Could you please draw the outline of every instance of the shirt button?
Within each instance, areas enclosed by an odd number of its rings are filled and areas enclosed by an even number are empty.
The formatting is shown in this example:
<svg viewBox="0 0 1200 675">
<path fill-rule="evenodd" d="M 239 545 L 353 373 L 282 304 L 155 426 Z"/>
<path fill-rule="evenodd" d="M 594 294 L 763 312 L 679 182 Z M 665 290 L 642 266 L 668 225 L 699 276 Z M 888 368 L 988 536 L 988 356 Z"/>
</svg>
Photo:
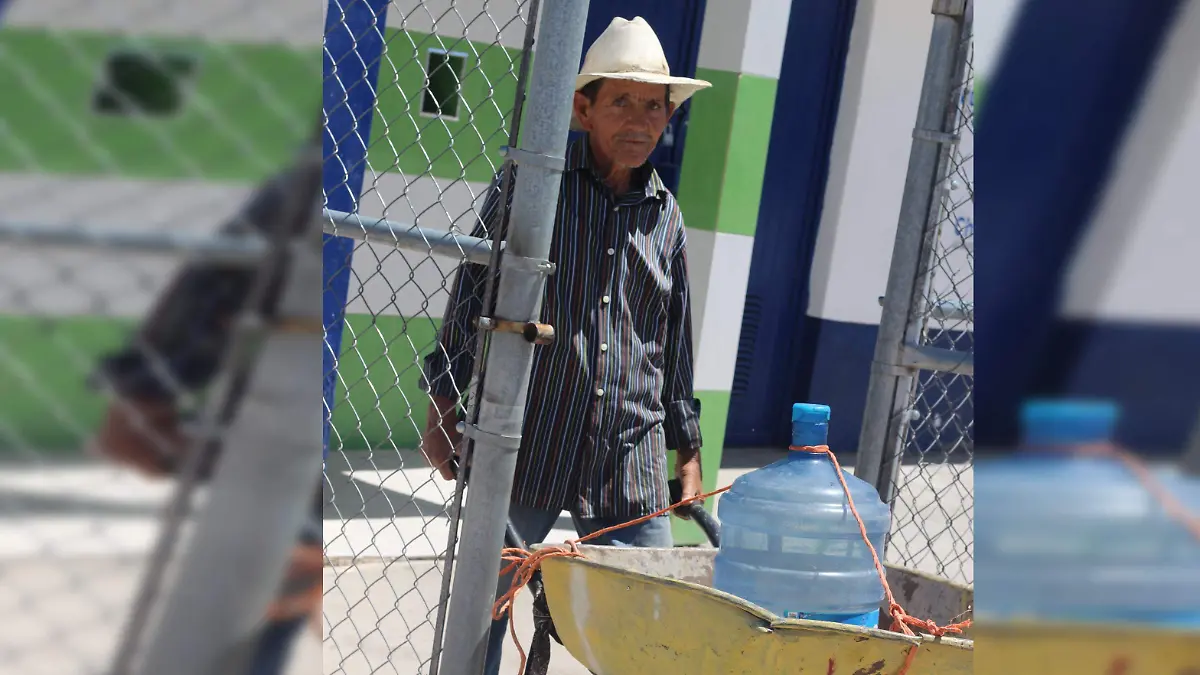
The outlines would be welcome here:
<svg viewBox="0 0 1200 675">
<path fill-rule="evenodd" d="M 614 212 L 618 212 L 619 210 L 619 206 L 615 205 L 612 207 L 612 211 Z"/>
<path fill-rule="evenodd" d="M 602 343 L 599 348 L 603 352 L 607 351 L 608 347 L 607 343 Z"/>
<path fill-rule="evenodd" d="M 607 305 L 610 301 L 610 296 L 606 295 L 602 297 L 602 303 Z"/>
<path fill-rule="evenodd" d="M 615 254 L 615 249 L 611 247 L 607 249 L 607 253 L 610 257 L 611 256 Z"/>
<path fill-rule="evenodd" d="M 604 395 L 604 390 L 602 389 L 597 389 L 595 393 L 597 397 L 603 397 Z"/>
</svg>

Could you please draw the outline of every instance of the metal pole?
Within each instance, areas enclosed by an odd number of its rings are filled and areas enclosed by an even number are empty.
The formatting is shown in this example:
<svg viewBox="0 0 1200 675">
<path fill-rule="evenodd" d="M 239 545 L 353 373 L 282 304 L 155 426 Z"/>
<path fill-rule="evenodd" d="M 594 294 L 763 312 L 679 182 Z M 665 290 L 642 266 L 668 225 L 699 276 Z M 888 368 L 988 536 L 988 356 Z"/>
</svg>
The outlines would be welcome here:
<svg viewBox="0 0 1200 675">
<path fill-rule="evenodd" d="M 144 254 L 184 256 L 192 260 L 202 260 L 215 263 L 254 263 L 262 258 L 266 250 L 265 243 L 255 236 L 206 235 L 172 232 L 149 232 L 130 230 L 109 230 L 67 225 L 51 226 L 39 223 L 0 221 L 0 244 L 19 246 L 23 248 L 53 248 L 112 252 L 122 254 Z"/>
<path fill-rule="evenodd" d="M 503 543 L 516 460 L 522 430 L 534 345 L 517 334 L 498 332 L 491 336 L 477 423 L 467 430 L 475 442 L 467 512 L 457 558 L 446 628 L 447 646 L 443 653 L 442 672 L 448 675 L 476 675 L 482 671 L 501 561 L 499 555 Z M 515 321 L 538 321 L 544 289 L 544 272 L 537 269 L 550 252 L 577 69 L 580 60 L 589 0 L 561 0 L 545 4 L 530 82 L 521 149 L 509 155 L 521 165 L 515 183 L 510 225 L 497 293 L 496 318 Z"/>
<path fill-rule="evenodd" d="M 316 209 L 308 234 L 294 243 L 278 313 L 288 329 L 270 331 L 262 346 L 257 371 L 249 380 L 242 409 L 226 437 L 226 448 L 214 474 L 204 507 L 188 544 L 177 562 L 177 573 L 137 672 L 141 675 L 207 675 L 238 672 L 235 659 L 249 655 L 245 650 L 283 579 L 286 565 L 311 504 L 313 480 L 321 474 L 321 458 L 315 447 L 322 419 L 312 413 L 311 387 L 321 379 L 320 353 L 323 346 L 320 327 L 321 255 Z"/>
<path fill-rule="evenodd" d="M 450 593 L 464 503 L 467 471 L 460 471 L 456 478 L 455 491 L 449 507 L 450 518 L 435 627 L 428 675 L 439 675 Z M 530 0 L 527 10 L 527 21 L 509 131 L 508 147 L 516 147 L 519 143 L 526 93 L 540 11 L 540 0 Z M 502 213 L 501 227 L 492 232 L 488 244 L 496 243 L 490 250 L 482 308 L 490 315 L 494 310 L 496 273 L 500 264 L 504 237 L 510 222 L 509 197 L 514 176 L 513 162 L 506 162 L 500 184 L 500 193 Z M 483 392 L 486 340 L 480 339 L 476 341 L 474 361 L 474 390 L 470 395 L 466 421 L 474 424 L 478 423 L 478 401 Z M 469 466 L 474 449 L 473 442 L 464 443 L 466 465 Z M 521 545 L 519 540 L 509 545 Z"/>
<path fill-rule="evenodd" d="M 897 407 L 897 401 L 906 401 L 914 380 L 914 373 L 902 363 L 914 295 L 923 283 L 922 264 L 928 245 L 928 227 L 938 190 L 944 158 L 955 141 L 952 129 L 947 129 L 948 107 L 954 105 L 952 98 L 957 85 L 956 72 L 962 68 L 959 58 L 969 0 L 935 0 L 932 9 L 934 20 L 890 267 L 864 411 L 864 419 L 857 450 L 855 475 L 879 487 L 884 500 L 889 500 L 890 486 L 881 485 L 885 465 L 900 450 L 908 420 L 905 414 L 906 406 Z M 890 474 L 884 483 L 891 483 Z"/>
<path fill-rule="evenodd" d="M 326 234 L 370 243 L 379 246 L 388 246 L 425 253 L 438 254 L 454 258 L 462 258 L 478 264 L 489 264 L 492 253 L 492 242 L 486 239 L 447 231 L 439 231 L 380 218 L 366 218 L 354 213 L 324 210 L 326 220 L 324 230 Z"/>
</svg>

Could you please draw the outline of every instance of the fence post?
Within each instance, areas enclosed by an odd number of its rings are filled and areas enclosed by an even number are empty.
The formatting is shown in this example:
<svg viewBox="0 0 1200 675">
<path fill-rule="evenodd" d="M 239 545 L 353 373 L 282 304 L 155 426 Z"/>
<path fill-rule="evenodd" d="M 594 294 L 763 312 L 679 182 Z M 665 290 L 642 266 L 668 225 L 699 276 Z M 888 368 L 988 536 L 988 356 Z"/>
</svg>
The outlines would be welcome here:
<svg viewBox="0 0 1200 675">
<path fill-rule="evenodd" d="M 383 34 L 390 0 L 329 0 L 324 34 L 322 99 L 326 125 L 323 137 L 323 188 L 326 210 L 352 213 L 358 210 L 376 101 L 376 87 L 384 41 Z M 355 241 L 348 237 L 323 234 L 322 314 L 325 336 L 323 354 L 323 457 L 328 455 L 338 376 L 337 365 L 341 350 Z"/>
<path fill-rule="evenodd" d="M 905 434 L 909 425 L 909 402 L 915 381 L 913 334 L 921 329 L 913 319 L 920 316 L 930 269 L 927 260 L 933 248 L 936 227 L 932 227 L 939 204 L 938 196 L 944 188 L 944 168 L 954 141 L 954 95 L 962 78 L 962 45 L 971 11 L 971 0 L 933 0 L 934 19 L 893 250 L 865 405 L 856 461 L 856 475 L 876 486 L 882 498 L 890 504 L 895 481 L 893 474 L 899 467 Z"/>
<path fill-rule="evenodd" d="M 314 447 L 317 431 L 309 388 L 320 378 L 316 357 L 321 347 L 318 306 L 321 254 L 317 238 L 320 227 L 316 196 L 317 151 L 314 144 L 307 148 L 301 168 L 285 187 L 288 199 L 277 203 L 293 219 L 308 218 L 300 232 L 272 233 L 284 273 L 277 311 L 279 329 L 259 318 L 241 329 L 266 338 L 257 346 L 254 339 L 239 341 L 239 347 L 257 347 L 256 354 L 237 353 L 226 357 L 234 363 L 250 357 L 258 361 L 245 383 L 243 403 L 225 437 L 224 448 L 189 540 L 174 556 L 175 575 L 145 647 L 145 656 L 134 670 L 139 675 L 206 675 L 237 672 L 253 644 L 255 630 L 262 625 L 269 603 L 282 584 L 288 560 L 311 504 L 313 483 L 322 469 Z M 226 382 L 226 388 L 238 388 L 238 383 Z"/>
<path fill-rule="evenodd" d="M 500 557 L 524 416 L 534 345 L 515 333 L 496 333 L 491 336 L 477 424 L 467 430 L 474 440 L 472 478 L 449 604 L 446 634 L 454 646 L 444 649 L 443 673 L 469 675 L 482 672 L 501 562 Z M 577 65 L 580 61 L 589 0 L 561 0 L 544 5 L 529 85 L 521 147 L 509 156 L 522 166 L 516 179 L 506 246 L 496 298 L 496 317 L 516 321 L 539 321 L 549 252 L 560 189 Z"/>
</svg>

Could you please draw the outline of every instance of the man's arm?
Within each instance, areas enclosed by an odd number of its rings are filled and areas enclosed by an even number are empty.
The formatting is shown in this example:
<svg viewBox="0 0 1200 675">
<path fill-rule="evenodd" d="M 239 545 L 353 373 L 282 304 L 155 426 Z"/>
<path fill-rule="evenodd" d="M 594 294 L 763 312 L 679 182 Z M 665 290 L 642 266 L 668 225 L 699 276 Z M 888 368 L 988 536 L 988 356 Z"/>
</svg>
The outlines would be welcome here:
<svg viewBox="0 0 1200 675">
<path fill-rule="evenodd" d="M 665 366 L 665 377 L 662 401 L 666 412 L 665 427 L 668 447 L 677 450 L 677 473 L 681 481 L 684 500 L 703 492 L 700 453 L 702 442 L 697 407 L 694 400 L 694 371 L 690 301 L 690 284 L 686 254 L 686 232 L 681 226 L 679 239 L 673 252 L 670 272 L 672 288 L 669 307 L 667 338 L 664 346 Z"/>
<path fill-rule="evenodd" d="M 463 263 L 458 269 L 444 316 L 438 342 L 424 361 L 424 378 L 430 400 L 425 434 L 421 449 L 430 463 L 446 481 L 454 478 L 453 452 L 460 439 L 456 428 L 458 403 L 468 387 L 473 370 L 477 336 L 476 319 L 482 315 L 487 267 L 472 263 Z M 501 181 L 498 175 L 491 185 L 472 236 L 490 239 L 494 228 L 502 226 Z"/>
<path fill-rule="evenodd" d="M 180 466 L 189 445 L 179 428 L 180 414 L 176 400 L 181 393 L 194 393 L 205 389 L 218 373 L 233 335 L 234 320 L 246 307 L 247 300 L 256 284 L 265 281 L 268 289 L 256 310 L 269 316 L 274 310 L 283 276 L 283 264 L 232 265 L 209 261 L 195 261 L 187 263 L 161 294 L 139 327 L 136 336 L 121 348 L 103 356 L 89 379 L 93 388 L 110 390 L 120 399 L 109 404 L 93 442 L 93 451 L 151 475 L 171 474 Z M 304 232 L 318 201 L 321 172 L 318 154 L 315 158 L 292 167 L 266 181 L 236 215 L 225 222 L 218 232 L 230 237 L 255 235 L 270 241 Z M 207 456 L 202 474 L 206 473 L 216 456 Z"/>
</svg>

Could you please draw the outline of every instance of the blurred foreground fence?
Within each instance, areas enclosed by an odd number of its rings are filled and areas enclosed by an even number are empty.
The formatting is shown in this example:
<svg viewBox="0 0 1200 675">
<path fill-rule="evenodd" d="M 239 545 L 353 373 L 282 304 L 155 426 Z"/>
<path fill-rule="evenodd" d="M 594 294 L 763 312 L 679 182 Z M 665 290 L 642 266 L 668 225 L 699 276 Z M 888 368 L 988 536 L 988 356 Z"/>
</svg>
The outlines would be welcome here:
<svg viewBox="0 0 1200 675">
<path fill-rule="evenodd" d="M 284 220 L 316 230 L 318 151 L 312 146 L 320 102 L 312 77 L 319 59 L 321 9 L 302 3 L 189 2 L 162 0 L 154 3 L 12 0 L 0 4 L 0 351 L 0 624 L 0 671 L 34 674 L 104 673 L 118 655 L 120 675 L 128 674 L 136 647 L 148 648 L 142 667 L 161 673 L 227 672 L 212 663 L 256 628 L 277 589 L 319 474 L 313 440 L 317 423 L 289 404 L 311 406 L 296 383 L 319 377 L 314 362 L 321 344 L 315 331 L 293 330 L 282 348 L 270 331 L 239 331 L 233 347 L 266 346 L 255 359 L 225 361 L 207 398 L 175 381 L 170 389 L 233 459 L 222 463 L 203 501 L 190 481 L 146 480 L 83 453 L 107 409 L 130 408 L 131 398 L 88 383 L 101 357 L 129 344 L 133 331 L 156 307 L 185 321 L 209 310 L 216 287 L 191 288 L 188 307 L 157 305 L 182 270 L 219 269 L 207 279 L 262 278 L 257 272 L 280 262 L 285 246 L 247 229 Z M 295 287 L 296 279 L 316 279 L 319 251 L 313 246 L 291 258 L 283 310 L 312 324 L 319 308 L 302 300 L 318 292 Z M 292 163 L 307 142 L 300 179 L 250 217 L 241 211 L 262 184 Z M 139 345 L 151 360 L 180 356 Z M 225 429 L 230 407 L 249 412 Z M 181 563 L 172 578 L 159 577 L 172 563 Z M 145 622 L 151 605 L 162 612 Z"/>
<path fill-rule="evenodd" d="M 973 159 L 974 91 L 972 20 L 973 3 L 969 0 L 934 0 L 934 24 L 887 289 L 881 300 L 883 310 L 859 446 L 856 474 L 874 483 L 893 509 L 893 522 L 886 559 L 963 583 L 973 583 L 973 348 L 974 202 Z"/>
</svg>

